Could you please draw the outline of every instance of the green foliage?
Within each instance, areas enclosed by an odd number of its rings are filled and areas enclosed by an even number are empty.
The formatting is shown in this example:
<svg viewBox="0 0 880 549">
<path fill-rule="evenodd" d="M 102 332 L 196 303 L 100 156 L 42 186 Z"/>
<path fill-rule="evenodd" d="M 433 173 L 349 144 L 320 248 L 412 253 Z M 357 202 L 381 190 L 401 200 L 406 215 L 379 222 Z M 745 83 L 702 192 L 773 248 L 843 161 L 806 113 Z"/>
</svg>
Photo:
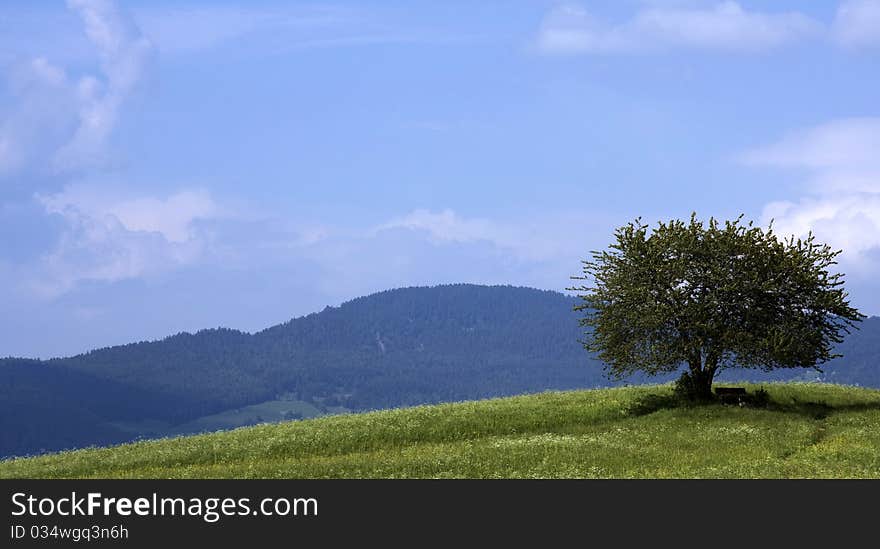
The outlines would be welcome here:
<svg viewBox="0 0 880 549">
<path fill-rule="evenodd" d="M 612 376 L 619 378 L 640 370 L 652 374 L 675 371 L 687 363 L 690 377 L 681 379 L 687 390 L 696 390 L 701 398 L 709 398 L 712 380 L 717 372 L 732 367 L 759 368 L 767 371 L 782 368 L 815 368 L 838 355 L 833 350 L 863 316 L 849 304 L 843 285 L 843 274 L 829 272 L 839 252 L 816 242 L 812 233 L 805 239 L 779 239 L 770 226 L 767 231 L 738 219 L 721 224 L 712 217 L 706 225 L 693 214 L 689 222 L 678 220 L 659 223 L 652 231 L 639 219 L 616 230 L 614 241 L 607 250 L 592 252 L 592 260 L 583 262 L 583 276 L 572 277 L 585 283 L 575 288 L 583 302 L 574 309 L 585 313 L 580 325 L 588 329 L 584 347 L 599 356 Z"/>
<path fill-rule="evenodd" d="M 34 458 L 0 462 L 0 478 L 74 477 L 181 478 L 638 478 L 880 478 L 880 391 L 821 384 L 766 384 L 770 405 L 766 408 L 713 405 L 681 406 L 672 401 L 672 386 L 649 386 L 557 393 L 345 415 L 244 428 L 221 433 L 142 442 L 110 448 L 81 450 Z M 757 386 L 745 386 L 752 393 Z"/>
</svg>

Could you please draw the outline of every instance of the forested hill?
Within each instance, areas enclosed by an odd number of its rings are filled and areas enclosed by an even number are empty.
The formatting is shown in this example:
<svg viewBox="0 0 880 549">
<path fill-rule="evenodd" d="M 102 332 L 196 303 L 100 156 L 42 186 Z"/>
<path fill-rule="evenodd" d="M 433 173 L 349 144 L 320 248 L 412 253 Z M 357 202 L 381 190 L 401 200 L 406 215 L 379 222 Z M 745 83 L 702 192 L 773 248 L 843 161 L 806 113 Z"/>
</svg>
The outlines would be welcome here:
<svg viewBox="0 0 880 549">
<path fill-rule="evenodd" d="M 180 421 L 232 407 L 263 401 L 282 393 L 291 393 L 303 400 L 317 399 L 357 410 L 500 395 L 551 388 L 585 387 L 603 384 L 600 365 L 592 363 L 577 341 L 580 332 L 572 307 L 576 300 L 559 293 L 524 288 L 454 285 L 429 288 L 408 288 L 381 292 L 278 325 L 252 335 L 229 329 L 213 329 L 175 335 L 159 341 L 126 345 L 97 350 L 71 358 L 52 360 L 48 363 L 177 398 L 177 406 L 164 405 L 154 412 L 163 420 Z"/>
<path fill-rule="evenodd" d="M 581 336 L 573 297 L 554 292 L 506 286 L 491 287 L 459 284 L 426 288 L 407 288 L 376 293 L 252 334 L 224 328 L 175 335 L 161 340 L 107 348 L 68 358 L 39 361 L 20 359 L 0 359 L 0 456 L 127 440 L 138 434 L 163 435 L 172 427 L 209 415 L 280 398 L 302 401 L 323 411 L 360 410 L 508 395 L 553 389 L 584 388 L 610 385 L 599 363 L 589 357 L 577 341 Z M 825 380 L 880 388 L 880 371 L 875 366 L 880 355 L 880 319 L 871 318 L 840 347 L 845 357 L 827 365 Z M 792 371 L 781 377 L 803 376 L 815 380 L 815 371 Z M 130 425 L 150 425 L 139 431 Z"/>
</svg>

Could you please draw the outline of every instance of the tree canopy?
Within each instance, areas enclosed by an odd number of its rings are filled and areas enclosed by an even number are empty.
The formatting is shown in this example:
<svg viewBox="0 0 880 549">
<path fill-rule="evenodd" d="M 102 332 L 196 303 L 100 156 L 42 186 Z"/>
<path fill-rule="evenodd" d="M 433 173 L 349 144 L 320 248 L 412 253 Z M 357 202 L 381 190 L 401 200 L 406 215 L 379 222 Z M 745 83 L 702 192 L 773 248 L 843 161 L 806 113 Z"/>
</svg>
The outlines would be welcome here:
<svg viewBox="0 0 880 549">
<path fill-rule="evenodd" d="M 583 347 L 597 354 L 613 377 L 621 378 L 640 370 L 652 374 L 675 371 L 684 364 L 699 397 L 710 397 L 712 380 L 719 370 L 736 367 L 771 369 L 784 368 L 814 368 L 835 357 L 834 347 L 864 316 L 849 304 L 842 273 L 831 272 L 841 251 L 819 243 L 811 233 L 805 238 L 778 238 L 771 226 L 765 230 L 741 219 L 722 222 L 710 218 L 707 225 L 693 214 L 689 221 L 675 220 L 659 223 L 652 229 L 639 219 L 615 230 L 613 243 L 605 250 L 591 252 L 592 259 L 583 261 L 583 275 L 572 278 L 583 282 L 572 289 L 583 301 L 574 308 L 584 313 L 579 323 L 587 329 Z"/>
</svg>

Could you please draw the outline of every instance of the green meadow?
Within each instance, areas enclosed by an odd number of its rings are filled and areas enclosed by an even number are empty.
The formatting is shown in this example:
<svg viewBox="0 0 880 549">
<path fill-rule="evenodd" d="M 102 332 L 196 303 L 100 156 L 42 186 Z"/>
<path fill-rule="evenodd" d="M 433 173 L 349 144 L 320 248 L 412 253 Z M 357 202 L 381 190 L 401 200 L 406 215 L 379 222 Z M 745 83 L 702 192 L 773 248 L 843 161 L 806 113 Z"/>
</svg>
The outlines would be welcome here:
<svg viewBox="0 0 880 549">
<path fill-rule="evenodd" d="M 147 441 L 106 448 L 93 448 L 0 462 L 0 478 L 781 478 L 880 478 L 880 391 L 827 384 L 788 383 L 784 384 L 745 385 L 751 394 L 762 386 L 769 394 L 769 402 L 762 406 L 727 404 L 684 405 L 673 400 L 671 385 L 545 393 L 500 399 L 425 406 L 260 425 L 215 433 Z"/>
</svg>

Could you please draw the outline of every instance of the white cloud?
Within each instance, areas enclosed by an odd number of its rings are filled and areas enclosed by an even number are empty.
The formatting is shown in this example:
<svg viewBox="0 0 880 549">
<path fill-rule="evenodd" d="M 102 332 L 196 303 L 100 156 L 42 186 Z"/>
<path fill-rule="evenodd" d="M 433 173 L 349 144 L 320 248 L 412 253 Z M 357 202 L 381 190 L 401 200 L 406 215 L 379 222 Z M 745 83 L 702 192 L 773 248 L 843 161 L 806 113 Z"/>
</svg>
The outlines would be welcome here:
<svg viewBox="0 0 880 549">
<path fill-rule="evenodd" d="M 832 171 L 850 170 L 873 171 L 880 170 L 880 130 L 880 117 L 865 117 L 834 120 L 825 124 L 793 133 L 776 143 L 745 153 L 744 159 L 747 163 Z"/>
<path fill-rule="evenodd" d="M 801 238 L 811 231 L 822 241 L 826 241 L 834 247 L 843 250 L 849 260 L 856 260 L 880 246 L 880 193 L 854 193 L 840 196 L 804 197 L 795 202 L 779 202 L 768 204 L 763 212 L 765 220 L 774 219 L 774 231 L 783 236 L 795 235 Z"/>
<path fill-rule="evenodd" d="M 877 153 L 880 148 L 880 117 L 841 119 L 790 134 L 778 142 L 745 153 L 742 157 L 744 163 L 755 166 L 772 166 L 799 170 L 808 172 L 807 182 L 813 194 L 867 193 L 880 192 L 880 157 Z"/>
<path fill-rule="evenodd" d="M 159 232 L 170 242 L 184 242 L 193 239 L 192 224 L 194 220 L 215 217 L 218 213 L 218 207 L 206 192 L 184 191 L 171 196 L 164 201 L 156 198 L 142 198 L 116 204 L 110 210 L 129 231 Z"/>
<path fill-rule="evenodd" d="M 160 273 L 194 263 L 205 255 L 210 240 L 207 234 L 199 229 L 198 222 L 222 216 L 221 210 L 207 192 L 199 190 L 180 191 L 163 199 L 151 197 L 114 198 L 96 187 L 71 186 L 56 194 L 37 197 L 47 213 L 60 215 L 67 225 L 54 249 L 43 256 L 40 273 L 31 287 L 44 297 L 54 297 L 70 290 L 85 281 L 112 282 Z"/>
<path fill-rule="evenodd" d="M 4 115 L 0 130 L 0 176 L 14 175 L 28 169 L 44 173 L 65 173 L 104 164 L 107 160 L 107 140 L 117 124 L 122 105 L 141 79 L 151 52 L 151 45 L 110 0 L 69 0 L 68 6 L 81 16 L 88 39 L 97 52 L 100 62 L 100 74 L 72 78 L 66 70 L 45 57 L 37 57 L 16 65 L 8 76 L 15 103 Z"/>
<path fill-rule="evenodd" d="M 615 25 L 600 21 L 579 5 L 569 4 L 555 8 L 545 17 L 537 38 L 538 50 L 547 53 L 590 53 L 594 54 L 655 51 L 676 48 L 687 48 L 747 52 L 762 51 L 818 34 L 822 25 L 799 12 L 767 13 L 744 10 L 737 2 L 724 1 L 709 9 L 687 8 L 649 7 L 637 12 L 631 20 Z"/>
<path fill-rule="evenodd" d="M 79 80 L 76 87 L 76 93 L 79 100 L 79 124 L 69 142 L 59 149 L 55 158 L 55 165 L 62 170 L 74 169 L 102 162 L 107 138 L 116 125 L 121 105 L 141 79 L 153 46 L 120 10 L 115 3 L 108 0 L 68 0 L 68 5 L 79 13 L 84 22 L 87 35 L 99 53 L 104 81 L 88 76 Z"/>
<path fill-rule="evenodd" d="M 854 48 L 880 46 L 880 0 L 846 0 L 839 5 L 832 28 L 832 34 L 837 43 L 848 48 Z"/>
<path fill-rule="evenodd" d="M 63 69 L 54 66 L 44 58 L 36 58 L 31 62 L 31 67 L 34 77 L 50 86 L 61 86 L 66 85 L 66 75 Z"/>
<path fill-rule="evenodd" d="M 139 197 L 135 198 L 115 197 L 104 188 L 93 186 L 77 185 L 67 187 L 61 192 L 46 196 L 38 195 L 38 199 L 44 206 L 47 212 L 61 214 L 73 210 L 92 218 L 100 218 L 111 216 L 128 231 L 156 232 L 170 242 L 183 242 L 192 238 L 192 223 L 197 220 L 218 217 L 223 213 L 207 191 L 203 190 L 186 190 L 175 193 L 164 199 L 152 197 Z"/>
<path fill-rule="evenodd" d="M 787 136 L 777 143 L 748 152 L 742 157 L 745 162 L 754 166 L 772 166 L 801 170 L 806 173 L 808 194 L 791 201 L 774 202 L 765 207 L 763 215 L 765 221 L 773 219 L 776 232 L 781 235 L 793 235 L 801 237 L 812 231 L 818 239 L 844 251 L 843 257 L 849 264 L 866 269 L 873 268 L 868 264 L 880 244 L 880 158 L 876 153 L 880 144 L 880 118 L 858 118 L 837 120 Z"/>
</svg>

